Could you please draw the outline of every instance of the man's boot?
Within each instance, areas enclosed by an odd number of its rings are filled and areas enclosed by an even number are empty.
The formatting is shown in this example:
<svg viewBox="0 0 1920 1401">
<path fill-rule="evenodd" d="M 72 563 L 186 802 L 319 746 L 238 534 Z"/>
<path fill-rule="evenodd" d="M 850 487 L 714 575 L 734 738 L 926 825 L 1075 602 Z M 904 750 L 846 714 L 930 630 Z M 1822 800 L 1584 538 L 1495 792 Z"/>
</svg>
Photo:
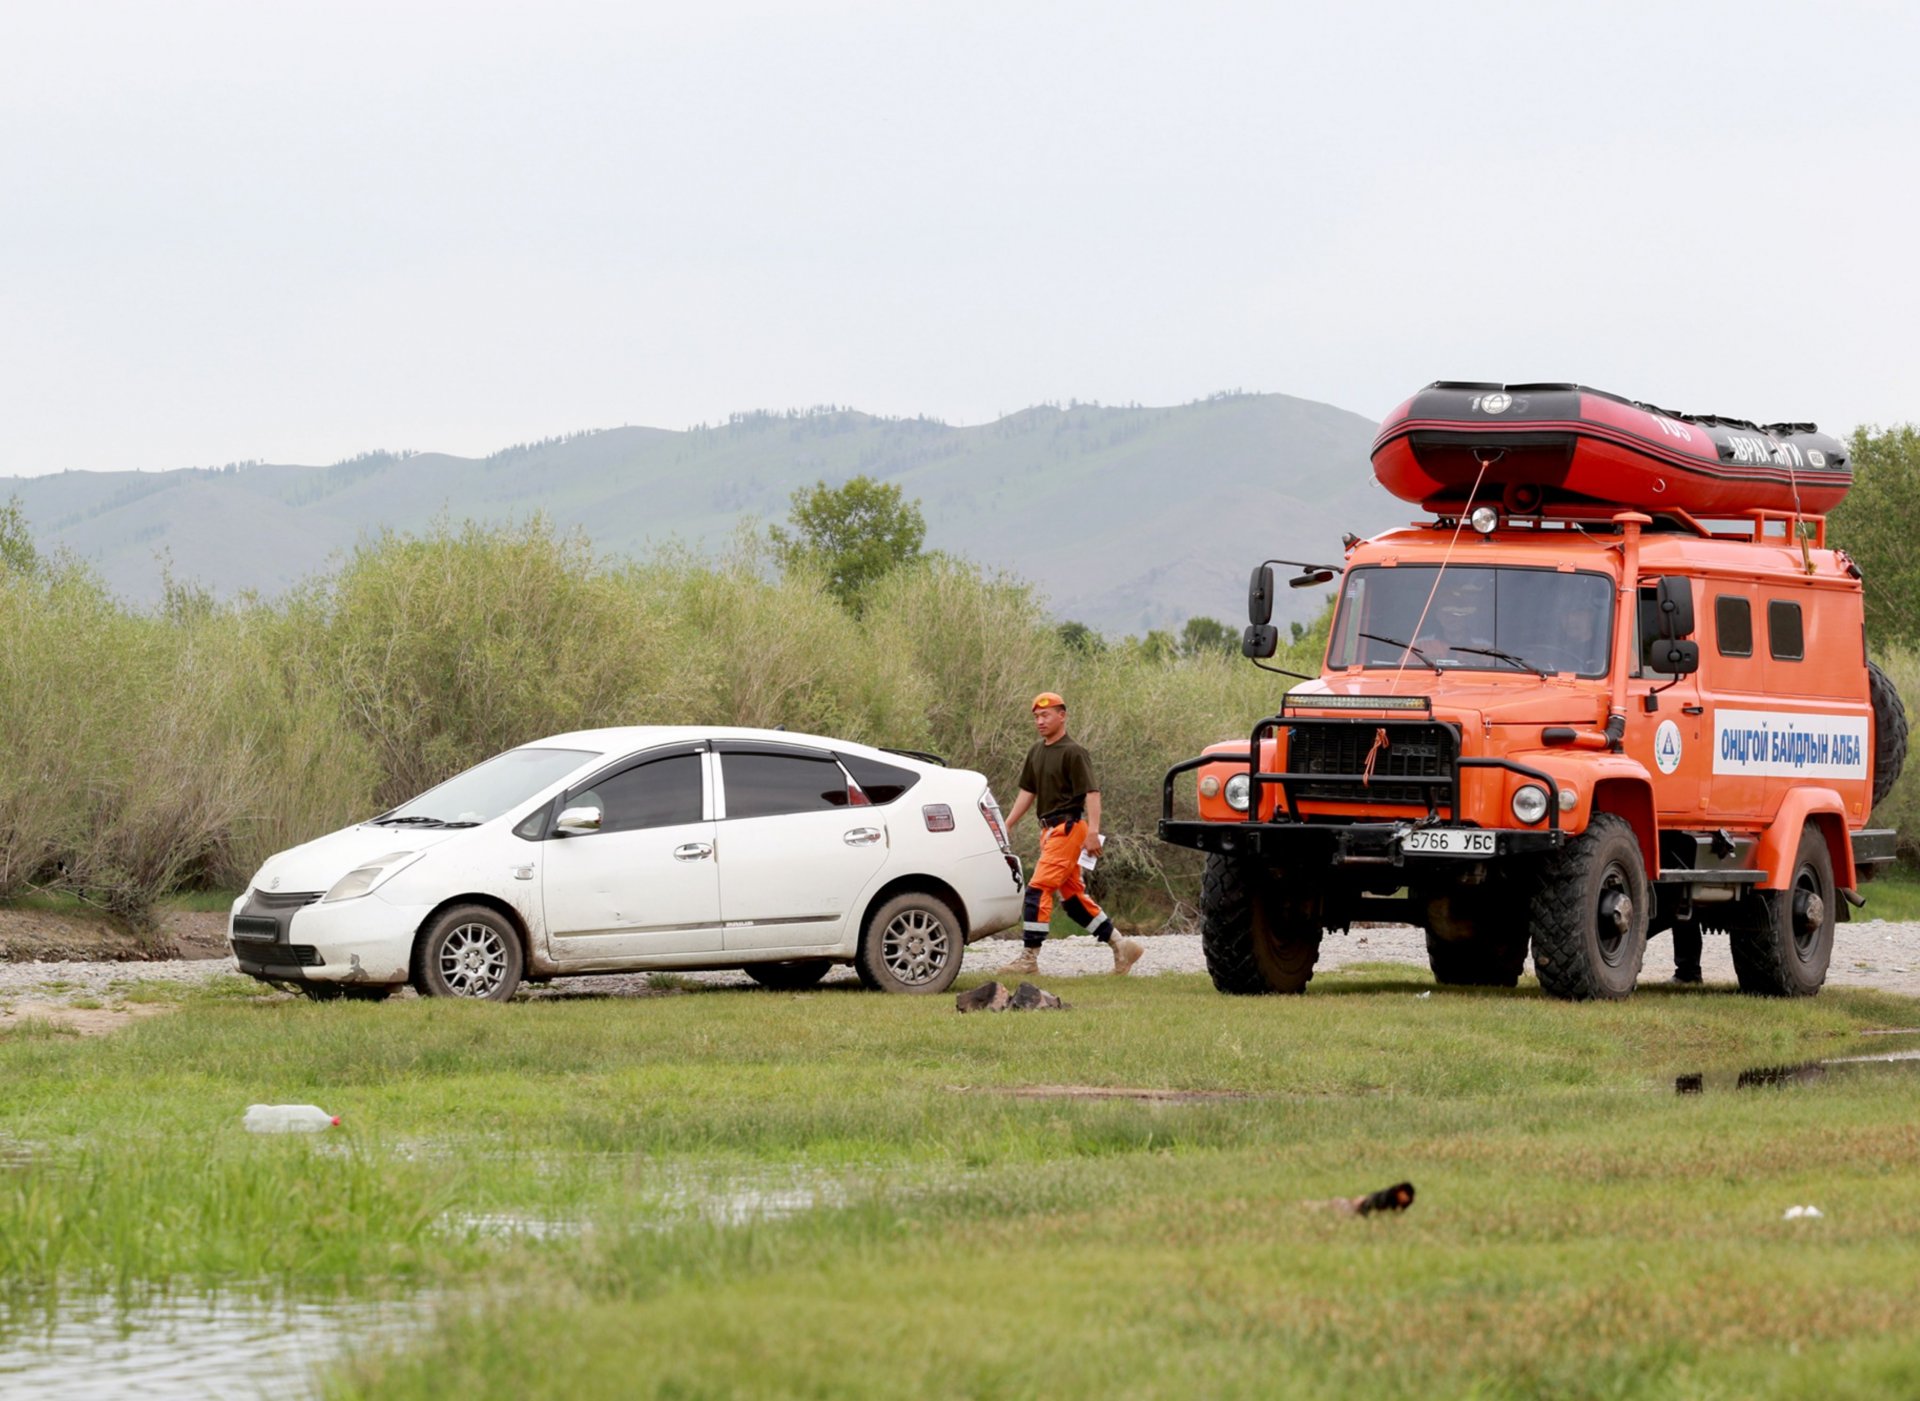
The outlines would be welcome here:
<svg viewBox="0 0 1920 1401">
<path fill-rule="evenodd" d="M 1140 958 L 1144 951 L 1142 945 L 1136 941 L 1119 935 L 1117 931 L 1111 940 L 1113 959 L 1113 974 L 1117 976 L 1126 975 Z"/>
<path fill-rule="evenodd" d="M 1036 975 L 1038 971 L 1038 949 L 1034 947 L 1025 947 L 1019 955 L 1001 967 L 998 971 L 1000 975 Z"/>
</svg>

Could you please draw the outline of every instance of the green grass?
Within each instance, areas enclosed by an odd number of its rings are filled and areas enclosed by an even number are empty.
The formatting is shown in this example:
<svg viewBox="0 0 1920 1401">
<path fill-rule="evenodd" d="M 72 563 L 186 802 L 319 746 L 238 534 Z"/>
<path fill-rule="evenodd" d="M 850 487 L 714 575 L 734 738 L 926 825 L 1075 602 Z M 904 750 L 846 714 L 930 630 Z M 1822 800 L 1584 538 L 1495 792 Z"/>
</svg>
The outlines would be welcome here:
<svg viewBox="0 0 1920 1401">
<path fill-rule="evenodd" d="M 436 1323 L 403 1353 L 353 1358 L 331 1380 L 338 1395 L 1693 1395 L 1912 1394 L 1920 1374 L 1920 1147 L 1911 1076 L 1897 1068 L 1834 1073 L 1817 1082 L 1736 1091 L 1737 1070 L 1913 1044 L 1859 1030 L 1920 1024 L 1913 1000 L 1838 989 L 1795 1004 L 1649 988 L 1625 1004 L 1569 1006 L 1521 993 L 1432 992 L 1425 976 L 1398 968 L 1330 977 L 1303 1000 L 1226 1000 L 1196 977 L 1066 982 L 1067 1013 L 956 1017 L 950 1003 L 821 989 L 803 996 L 736 990 L 479 1007 L 423 1002 L 321 1005 L 194 994 L 180 1011 L 89 1041 L 25 1030 L 0 1036 L 0 1288 L 15 1306 L 64 1290 L 243 1287 L 317 1296 L 429 1290 L 446 1302 Z M 328 1135 L 258 1139 L 239 1128 L 253 1101 L 318 1102 L 345 1120 Z M 1014 1098 L 1005 1089 L 1071 1084 L 1236 1092 L 1246 1097 L 1185 1102 Z M 1420 1195 L 1405 1217 L 1352 1219 L 1302 1204 L 1407 1179 Z M 788 1217 L 743 1218 L 726 1203 L 798 1189 L 825 1203 Z M 1785 1206 L 1811 1201 L 1826 1219 L 1783 1223 Z M 1707 1093 L 1677 1097 L 1672 1077 L 1698 1071 Z"/>
<path fill-rule="evenodd" d="M 1860 892 L 1867 901 L 1865 908 L 1854 912 L 1854 919 L 1874 919 L 1890 921 L 1920 921 L 1920 871 L 1897 865 L 1888 868 L 1880 875 L 1860 888 Z"/>
</svg>

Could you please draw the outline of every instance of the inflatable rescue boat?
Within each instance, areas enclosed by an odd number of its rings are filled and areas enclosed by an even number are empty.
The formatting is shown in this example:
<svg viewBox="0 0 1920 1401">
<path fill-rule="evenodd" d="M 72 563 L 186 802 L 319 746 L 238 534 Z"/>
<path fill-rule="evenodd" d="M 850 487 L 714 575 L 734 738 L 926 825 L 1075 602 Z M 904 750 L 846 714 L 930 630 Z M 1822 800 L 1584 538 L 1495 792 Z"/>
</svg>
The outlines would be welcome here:
<svg viewBox="0 0 1920 1401">
<path fill-rule="evenodd" d="M 1439 381 L 1429 386 L 1386 418 L 1371 450 L 1376 477 L 1393 494 L 1440 512 L 1461 510 L 1468 498 L 1519 512 L 1602 503 L 1656 513 L 1664 511 L 1707 518 L 1761 511 L 1821 516 L 1837 505 L 1853 482 L 1846 446 L 1806 422 L 1763 425 L 1728 418 L 1677 414 L 1575 384 L 1496 384 Z"/>
</svg>

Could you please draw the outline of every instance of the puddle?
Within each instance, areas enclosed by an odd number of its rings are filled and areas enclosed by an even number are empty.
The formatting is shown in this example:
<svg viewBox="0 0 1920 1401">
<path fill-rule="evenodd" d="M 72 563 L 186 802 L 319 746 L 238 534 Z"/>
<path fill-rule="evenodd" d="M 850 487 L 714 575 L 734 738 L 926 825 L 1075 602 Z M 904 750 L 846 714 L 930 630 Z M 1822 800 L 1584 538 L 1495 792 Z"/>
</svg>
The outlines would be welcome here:
<svg viewBox="0 0 1920 1401">
<path fill-rule="evenodd" d="M 314 1369 L 349 1353 L 398 1343 L 424 1319 L 420 1300 L 328 1303 L 272 1302 L 205 1295 L 159 1299 L 136 1307 L 119 1308 L 110 1299 L 63 1300 L 48 1313 L 33 1308 L 0 1312 L 0 1393 L 41 1398 L 85 1398 L 136 1393 L 143 1401 L 314 1394 Z"/>
<path fill-rule="evenodd" d="M 1692 1072 L 1676 1076 L 1672 1084 L 1677 1095 L 1698 1095 L 1710 1090 L 1741 1090 L 1811 1085 L 1822 1082 L 1834 1075 L 1863 1068 L 1920 1066 L 1920 1049 L 1839 1057 L 1796 1064 L 1752 1067 L 1735 1072 Z"/>
<path fill-rule="evenodd" d="M 1017 1099 L 1115 1100 L 1168 1103 L 1189 1103 L 1259 1099 L 1266 1097 L 1251 1092 L 1059 1085 L 987 1088 L 979 1091 L 964 1090 L 960 1092 L 984 1092 Z"/>
<path fill-rule="evenodd" d="M 521 1213 L 500 1212 L 496 1213 L 448 1213 L 439 1220 L 439 1226 L 447 1232 L 474 1238 L 514 1241 L 545 1241 L 571 1239 L 583 1233 L 585 1224 L 576 1220 L 543 1217 Z"/>
</svg>

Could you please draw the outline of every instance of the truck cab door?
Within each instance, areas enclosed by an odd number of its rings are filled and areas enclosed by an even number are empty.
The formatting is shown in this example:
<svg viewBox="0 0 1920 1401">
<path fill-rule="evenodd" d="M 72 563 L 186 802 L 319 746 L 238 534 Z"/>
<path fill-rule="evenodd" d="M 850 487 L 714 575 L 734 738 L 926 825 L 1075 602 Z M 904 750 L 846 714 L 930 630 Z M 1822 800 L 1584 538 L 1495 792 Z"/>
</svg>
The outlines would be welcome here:
<svg viewBox="0 0 1920 1401">
<path fill-rule="evenodd" d="M 1652 779 L 1656 812 L 1663 822 L 1695 820 L 1703 817 L 1710 763 L 1711 717 L 1707 715 L 1697 673 L 1677 677 L 1652 670 L 1653 644 L 1660 637 L 1656 587 L 1641 586 L 1634 618 L 1634 669 L 1629 678 L 1625 752 L 1643 763 Z"/>
</svg>

